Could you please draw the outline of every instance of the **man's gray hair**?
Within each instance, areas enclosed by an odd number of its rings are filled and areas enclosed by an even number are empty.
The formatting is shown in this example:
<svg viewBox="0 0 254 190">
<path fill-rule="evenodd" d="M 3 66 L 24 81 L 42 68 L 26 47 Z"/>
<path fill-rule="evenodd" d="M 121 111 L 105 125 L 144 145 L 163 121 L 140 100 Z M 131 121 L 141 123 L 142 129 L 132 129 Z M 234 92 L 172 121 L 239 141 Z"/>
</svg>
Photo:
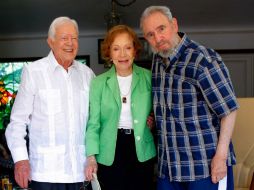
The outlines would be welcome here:
<svg viewBox="0 0 254 190">
<path fill-rule="evenodd" d="M 170 20 L 172 20 L 173 16 L 172 18 L 172 14 L 169 8 L 165 6 L 150 6 L 146 8 L 143 13 L 140 19 L 140 28 L 143 29 L 143 23 L 144 19 L 153 13 L 158 12 L 162 13 L 164 15 Z"/>
<path fill-rule="evenodd" d="M 49 38 L 54 39 L 55 39 L 56 28 L 61 25 L 67 23 L 72 23 L 76 29 L 77 31 L 77 33 L 79 33 L 78 29 L 78 25 L 76 21 L 73 19 L 68 18 L 70 17 L 58 17 L 54 19 L 51 24 L 49 28 L 48 35 Z"/>
</svg>

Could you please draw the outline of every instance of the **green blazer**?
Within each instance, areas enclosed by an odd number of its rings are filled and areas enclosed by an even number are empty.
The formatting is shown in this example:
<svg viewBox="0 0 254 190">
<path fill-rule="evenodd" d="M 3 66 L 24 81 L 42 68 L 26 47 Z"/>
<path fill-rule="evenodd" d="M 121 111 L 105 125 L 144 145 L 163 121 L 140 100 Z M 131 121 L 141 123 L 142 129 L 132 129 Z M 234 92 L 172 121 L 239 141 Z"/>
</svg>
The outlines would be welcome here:
<svg viewBox="0 0 254 190">
<path fill-rule="evenodd" d="M 86 156 L 95 155 L 97 162 L 110 167 L 114 161 L 118 126 L 121 109 L 121 102 L 120 91 L 114 65 L 110 70 L 94 78 L 91 83 L 89 100 L 90 106 L 89 118 L 85 138 L 86 152 Z M 150 159 L 156 155 L 156 151 L 153 136 L 146 123 L 147 118 L 151 111 L 152 104 L 151 93 L 151 73 L 147 70 L 137 66 L 134 63 L 133 68 L 133 75 L 131 87 L 131 109 L 133 121 L 134 134 L 137 156 L 139 161 L 143 162 Z"/>
</svg>

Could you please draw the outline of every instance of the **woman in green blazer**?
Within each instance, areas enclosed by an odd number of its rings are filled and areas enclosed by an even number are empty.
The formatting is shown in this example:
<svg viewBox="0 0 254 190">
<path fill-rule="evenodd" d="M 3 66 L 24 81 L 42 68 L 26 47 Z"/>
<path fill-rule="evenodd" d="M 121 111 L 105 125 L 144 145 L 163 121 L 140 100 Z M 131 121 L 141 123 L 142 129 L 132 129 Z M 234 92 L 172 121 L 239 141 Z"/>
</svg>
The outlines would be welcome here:
<svg viewBox="0 0 254 190">
<path fill-rule="evenodd" d="M 133 62 L 135 57 L 141 48 L 138 38 L 133 30 L 127 26 L 123 25 L 119 25 L 114 27 L 107 33 L 103 43 L 101 52 L 104 59 L 113 63 L 112 69 L 98 76 L 92 81 L 90 89 L 90 108 L 89 119 L 85 139 L 87 160 L 86 175 L 87 180 L 92 180 L 92 173 L 97 173 L 98 168 L 98 178 L 101 184 L 102 190 L 119 190 L 152 189 L 153 173 L 153 159 L 156 153 L 153 136 L 146 120 L 151 112 L 152 103 L 151 94 L 151 75 L 150 71 L 137 66 Z"/>
</svg>

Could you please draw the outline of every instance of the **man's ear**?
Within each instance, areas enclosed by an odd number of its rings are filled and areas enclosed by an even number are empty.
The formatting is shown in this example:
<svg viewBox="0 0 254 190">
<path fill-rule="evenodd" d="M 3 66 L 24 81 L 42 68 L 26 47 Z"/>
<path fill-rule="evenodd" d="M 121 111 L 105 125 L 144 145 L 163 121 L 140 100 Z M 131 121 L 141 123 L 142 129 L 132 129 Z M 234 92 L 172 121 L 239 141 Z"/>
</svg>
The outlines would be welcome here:
<svg viewBox="0 0 254 190">
<path fill-rule="evenodd" d="M 53 40 L 52 39 L 48 37 L 47 40 L 47 42 L 51 50 L 53 47 Z"/>
<path fill-rule="evenodd" d="M 178 31 L 178 26 L 177 19 L 176 18 L 172 18 L 172 22 L 174 31 L 177 33 Z"/>
</svg>

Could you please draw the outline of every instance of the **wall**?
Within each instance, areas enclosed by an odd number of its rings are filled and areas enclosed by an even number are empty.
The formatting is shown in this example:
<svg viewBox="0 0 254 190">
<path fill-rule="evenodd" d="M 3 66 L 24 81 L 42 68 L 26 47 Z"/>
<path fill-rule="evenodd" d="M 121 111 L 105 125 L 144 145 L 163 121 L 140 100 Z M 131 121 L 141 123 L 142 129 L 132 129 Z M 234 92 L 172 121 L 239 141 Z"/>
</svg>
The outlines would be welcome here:
<svg viewBox="0 0 254 190">
<path fill-rule="evenodd" d="M 254 29 L 231 29 L 225 30 L 211 29 L 207 30 L 201 29 L 197 29 L 193 30 L 189 29 L 183 29 L 193 40 L 197 41 L 202 44 L 215 49 L 254 49 Z M 0 38 L 0 58 L 10 58 L 33 57 L 42 57 L 48 54 L 49 50 L 46 41 L 46 35 L 39 35 L 35 36 L 29 35 L 30 36 L 15 37 L 15 36 L 7 38 Z M 98 64 L 98 49 L 97 51 L 98 38 L 103 38 L 104 34 L 103 32 L 96 32 L 92 34 L 80 34 L 80 42 L 79 55 L 90 55 L 90 66 L 97 75 L 105 71 L 103 65 Z M 135 31 L 141 36 L 141 32 L 138 30 Z"/>
<path fill-rule="evenodd" d="M 0 39 L 0 58 L 13 58 L 34 57 L 42 57 L 46 56 L 49 52 L 50 50 L 46 42 L 47 38 L 46 36 L 25 36 L 21 37 L 16 37 L 10 38 Z M 79 50 L 78 55 L 90 55 L 90 66 L 94 71 L 97 74 L 104 72 L 105 70 L 103 65 L 99 65 L 98 63 L 97 38 L 101 38 L 103 37 L 99 35 L 93 36 L 89 35 L 83 36 L 85 35 L 80 35 L 79 46 Z"/>
<path fill-rule="evenodd" d="M 187 34 L 194 40 L 202 44 L 212 48 L 215 49 L 225 50 L 236 49 L 254 49 L 254 42 L 253 44 L 254 36 L 254 29 L 236 29 L 232 28 L 230 29 L 219 30 L 213 29 L 205 29 L 207 30 L 202 29 L 188 30 L 187 28 Z"/>
</svg>

